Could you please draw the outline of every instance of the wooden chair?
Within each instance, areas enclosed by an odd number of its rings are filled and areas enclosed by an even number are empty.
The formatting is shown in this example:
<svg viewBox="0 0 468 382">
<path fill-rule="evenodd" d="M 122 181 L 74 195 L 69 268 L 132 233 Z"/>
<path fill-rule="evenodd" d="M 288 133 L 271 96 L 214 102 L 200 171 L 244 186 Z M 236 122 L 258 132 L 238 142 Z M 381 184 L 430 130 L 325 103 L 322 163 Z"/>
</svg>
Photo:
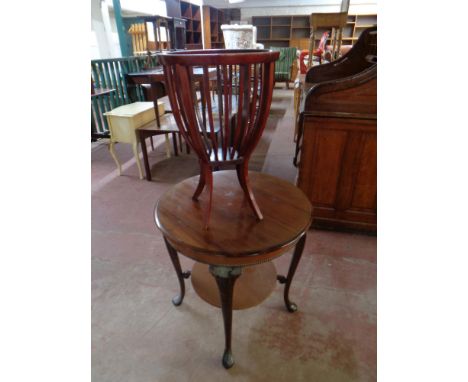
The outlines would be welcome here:
<svg viewBox="0 0 468 382">
<path fill-rule="evenodd" d="M 326 49 L 326 43 L 328 38 L 330 34 L 328 31 L 325 31 L 322 36 L 319 43 L 318 48 L 313 50 L 313 57 L 317 57 L 319 61 L 320 64 L 322 64 L 322 61 L 323 55 Z"/>
<path fill-rule="evenodd" d="M 165 135 L 166 151 L 166 156 L 170 158 L 170 144 L 168 135 L 172 134 L 174 153 L 176 157 L 178 154 L 178 140 L 179 142 L 180 150 L 182 153 L 182 141 L 176 123 L 171 113 L 160 116 L 160 124 L 158 125 L 155 120 L 140 127 L 136 131 L 137 137 L 140 143 L 144 161 L 145 175 L 148 182 L 152 180 L 151 170 L 149 164 L 149 160 L 146 145 L 146 138 L 150 138 L 153 151 L 154 149 L 152 139 L 153 136 L 161 135 Z M 187 145 L 187 153 L 189 153 L 189 149 Z"/>
<path fill-rule="evenodd" d="M 264 130 L 269 113 L 274 83 L 274 66 L 280 52 L 244 49 L 242 50 L 197 50 L 168 52 L 157 55 L 164 67 L 165 83 L 173 112 L 180 132 L 199 158 L 200 170 L 200 179 L 192 198 L 196 202 L 206 185 L 209 192 L 208 207 L 204 216 L 204 227 L 208 229 L 212 201 L 213 185 L 213 170 L 233 166 L 237 172 L 238 179 L 249 204 L 258 220 L 264 219 L 250 187 L 248 177 L 248 165 L 250 157 Z M 196 87 L 194 79 L 197 70 L 202 73 L 200 89 L 202 101 L 201 106 L 197 101 Z M 209 81 L 214 77 L 210 73 L 215 74 L 217 101 L 211 101 Z"/>
<path fill-rule="evenodd" d="M 331 57 L 334 61 L 338 56 L 340 49 L 342 37 L 342 29 L 346 26 L 347 18 L 347 12 L 339 12 L 337 13 L 315 13 L 311 14 L 310 19 L 311 32 L 310 36 L 309 49 L 309 57 L 313 56 L 314 47 L 315 43 L 315 32 L 320 28 L 328 28 L 332 30 L 331 38 L 333 47 Z M 311 67 L 312 65 L 312 60 L 309 60 L 308 66 Z"/>
<path fill-rule="evenodd" d="M 317 57 L 319 61 L 319 64 L 322 64 L 322 60 L 326 49 L 326 42 L 329 36 L 329 32 L 325 31 L 322 36 L 317 48 L 313 50 L 313 57 Z M 307 48 L 307 50 L 301 50 L 299 57 L 300 73 L 305 74 L 310 66 L 308 64 L 306 65 L 305 61 L 309 62 L 310 58 L 309 57 L 310 52 Z"/>
</svg>

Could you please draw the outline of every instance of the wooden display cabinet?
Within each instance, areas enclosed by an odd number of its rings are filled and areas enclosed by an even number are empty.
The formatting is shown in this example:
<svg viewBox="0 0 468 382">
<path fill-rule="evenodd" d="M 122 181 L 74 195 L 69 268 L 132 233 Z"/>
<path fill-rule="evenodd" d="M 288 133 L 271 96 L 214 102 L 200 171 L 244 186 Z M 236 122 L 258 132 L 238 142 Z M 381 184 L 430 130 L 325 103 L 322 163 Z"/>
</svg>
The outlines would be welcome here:
<svg viewBox="0 0 468 382">
<path fill-rule="evenodd" d="M 202 39 L 201 18 L 201 13 L 200 6 L 189 2 L 184 1 L 180 1 L 181 17 L 186 20 L 186 49 L 202 49 L 203 47 Z"/>
</svg>

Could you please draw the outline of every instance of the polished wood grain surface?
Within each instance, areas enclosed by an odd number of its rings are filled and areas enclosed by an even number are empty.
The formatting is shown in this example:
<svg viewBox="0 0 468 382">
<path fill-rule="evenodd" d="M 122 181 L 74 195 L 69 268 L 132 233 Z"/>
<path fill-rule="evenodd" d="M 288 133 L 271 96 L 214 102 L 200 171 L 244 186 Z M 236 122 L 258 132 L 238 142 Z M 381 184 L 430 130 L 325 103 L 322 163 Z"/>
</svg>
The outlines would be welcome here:
<svg viewBox="0 0 468 382">
<path fill-rule="evenodd" d="M 293 247 L 310 226 L 311 220 L 312 206 L 303 192 L 293 184 L 267 174 L 251 172 L 250 177 L 251 186 L 265 218 L 259 222 L 249 206 L 243 191 L 238 185 L 238 179 L 235 171 L 226 170 L 213 173 L 215 188 L 209 229 L 205 230 L 203 224 L 203 212 L 208 201 L 207 193 L 202 193 L 198 201 L 192 200 L 192 195 L 199 182 L 198 176 L 187 179 L 173 187 L 162 196 L 155 209 L 156 222 L 166 238 L 177 251 L 202 263 L 221 265 L 249 265 L 271 260 Z"/>
<path fill-rule="evenodd" d="M 298 163 L 299 171 L 297 184 L 306 193 L 314 207 L 313 215 L 314 227 L 375 233 L 377 225 L 377 58 L 377 28 L 370 28 L 363 32 L 359 40 L 349 53 L 333 63 L 314 67 L 307 72 L 300 109 L 299 128 L 295 162 Z"/>
</svg>

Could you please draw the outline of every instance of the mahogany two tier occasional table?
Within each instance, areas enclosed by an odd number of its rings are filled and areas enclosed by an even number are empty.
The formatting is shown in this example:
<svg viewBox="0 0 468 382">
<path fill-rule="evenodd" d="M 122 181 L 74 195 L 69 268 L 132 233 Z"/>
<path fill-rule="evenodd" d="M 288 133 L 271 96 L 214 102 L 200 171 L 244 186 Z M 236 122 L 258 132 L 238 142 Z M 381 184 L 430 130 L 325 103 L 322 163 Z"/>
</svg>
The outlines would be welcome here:
<svg viewBox="0 0 468 382">
<path fill-rule="evenodd" d="M 287 310 L 292 313 L 297 310 L 297 305 L 289 300 L 289 292 L 291 283 L 303 251 L 307 231 L 311 223 L 312 206 L 303 192 L 292 184 L 267 174 L 254 172 L 249 173 L 250 183 L 258 204 L 262 210 L 263 220 L 259 221 L 249 207 L 244 191 L 239 187 L 236 171 L 218 171 L 213 173 L 214 190 L 210 224 L 208 230 L 204 228 L 203 217 L 209 199 L 206 191 L 196 202 L 191 197 L 199 182 L 199 176 L 192 177 L 177 184 L 161 197 L 155 209 L 155 218 L 157 226 L 161 230 L 180 285 L 180 294 L 173 298 L 172 302 L 177 306 L 182 303 L 185 293 L 184 279 L 192 276 L 192 283 L 197 294 L 203 299 L 213 305 L 221 307 L 224 321 L 225 341 L 225 348 L 222 360 L 224 368 L 230 368 L 234 363 L 231 348 L 232 309 L 243 309 L 257 305 L 269 295 L 274 288 L 276 280 L 285 284 L 284 299 Z M 282 255 L 293 247 L 294 251 L 287 276 L 277 275 L 272 260 Z M 183 272 L 179 261 L 178 253 L 197 261 L 191 271 Z"/>
</svg>

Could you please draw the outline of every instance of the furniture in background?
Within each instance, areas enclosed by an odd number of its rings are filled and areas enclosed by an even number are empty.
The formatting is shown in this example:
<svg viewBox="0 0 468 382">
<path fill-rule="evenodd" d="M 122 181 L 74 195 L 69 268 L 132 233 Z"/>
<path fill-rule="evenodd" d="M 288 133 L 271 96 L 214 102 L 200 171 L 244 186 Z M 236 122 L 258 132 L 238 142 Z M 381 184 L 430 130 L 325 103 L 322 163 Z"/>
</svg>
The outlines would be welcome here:
<svg viewBox="0 0 468 382">
<path fill-rule="evenodd" d="M 224 12 L 214 7 L 205 5 L 202 7 L 203 13 L 203 19 L 204 41 L 204 49 L 216 49 L 225 48 L 224 43 L 223 37 L 223 33 L 221 29 L 221 25 L 225 23 Z"/>
<path fill-rule="evenodd" d="M 289 89 L 289 82 L 293 82 L 295 78 L 297 70 L 297 64 L 296 51 L 298 50 L 294 47 L 270 47 L 271 51 L 276 51 L 280 53 L 278 58 L 275 64 L 275 82 L 286 82 L 286 88 Z"/>
<path fill-rule="evenodd" d="M 193 195 L 193 200 L 197 201 L 206 185 L 209 192 L 209 202 L 205 212 L 204 227 L 208 228 L 213 190 L 213 170 L 225 167 L 235 167 L 242 188 L 250 206 L 259 220 L 263 218 L 250 187 L 248 179 L 248 166 L 250 157 L 264 130 L 269 113 L 274 84 L 274 64 L 280 53 L 264 50 L 210 50 L 165 52 L 157 56 L 164 68 L 165 83 L 172 110 L 180 132 L 198 156 L 200 167 L 200 182 Z M 199 87 L 204 105 L 200 110 L 196 92 L 196 76 L 187 73 L 194 73 L 197 66 L 202 66 L 202 78 Z M 212 101 L 210 95 L 210 69 L 216 76 L 216 95 Z M 177 89 L 184 89 L 183 93 Z"/>
<path fill-rule="evenodd" d="M 177 137 L 179 137 L 180 150 L 182 151 L 182 141 L 179 134 L 178 129 L 173 116 L 170 114 L 165 114 L 160 116 L 160 124 L 158 125 L 155 120 L 140 127 L 136 130 L 137 137 L 141 147 L 144 162 L 145 174 L 147 181 L 151 181 L 152 177 L 151 172 L 146 145 L 146 138 L 147 138 L 159 135 L 165 135 L 166 151 L 167 157 L 170 157 L 170 145 L 168 135 L 172 133 L 174 152 L 174 156 L 178 155 Z M 189 153 L 189 149 L 187 145 L 187 153 Z"/>
<path fill-rule="evenodd" d="M 234 25 L 222 24 L 221 28 L 226 49 L 256 49 L 256 27 L 249 25 Z"/>
<path fill-rule="evenodd" d="M 122 58 L 91 60 L 91 80 L 92 84 L 95 89 L 114 89 L 114 91 L 106 93 L 100 94 L 96 91 L 95 95 L 91 97 L 91 117 L 92 139 L 105 138 L 109 138 L 109 129 L 107 119 L 101 114 L 124 104 L 128 104 L 133 102 L 146 100 L 145 92 L 141 85 L 136 86 L 130 94 L 127 90 L 127 84 L 126 73 L 133 71 L 139 71 L 148 64 L 148 57 L 151 61 L 151 65 L 156 65 L 156 60 L 154 56 L 136 56 Z"/>
<path fill-rule="evenodd" d="M 138 141 L 137 129 L 156 119 L 153 102 L 136 102 L 131 104 L 123 105 L 103 114 L 107 118 L 110 134 L 110 141 L 109 150 L 117 166 L 120 175 L 122 174 L 121 165 L 116 155 L 114 147 L 116 143 L 124 143 L 131 144 L 138 168 L 140 179 L 144 179 L 138 153 Z M 161 111 L 164 115 L 164 106 L 161 102 Z"/>
<path fill-rule="evenodd" d="M 307 72 L 308 68 L 309 55 L 309 51 L 308 49 L 306 50 L 302 50 L 300 51 L 298 59 L 299 59 L 299 72 L 300 74 L 304 74 Z"/>
<path fill-rule="evenodd" d="M 115 89 L 109 89 L 95 88 L 92 79 L 91 81 L 91 133 L 91 140 L 94 141 L 101 138 L 109 138 L 109 134 L 108 131 L 103 132 L 99 133 L 97 130 L 97 121 L 101 119 L 104 113 L 111 110 L 109 98 L 111 93 L 115 93 Z M 97 101 L 99 98 L 100 102 Z M 100 122 L 102 125 L 102 120 Z"/>
<path fill-rule="evenodd" d="M 342 34 L 341 41 L 342 45 L 338 51 L 338 57 L 339 57 L 347 53 L 358 39 L 363 30 L 367 28 L 377 26 L 377 15 L 373 14 L 362 14 L 356 15 L 357 14 L 350 15 L 348 13 L 346 23 L 342 29 Z M 330 38 L 327 42 L 325 51 L 327 55 L 333 50 L 333 45 L 329 44 L 333 42 Z M 328 28 L 322 27 L 316 29 L 316 35 L 318 36 Z"/>
<path fill-rule="evenodd" d="M 229 7 L 231 8 L 222 8 L 217 10 L 223 13 L 224 24 L 241 24 L 241 8 L 233 8 Z"/>
<path fill-rule="evenodd" d="M 323 55 L 325 51 L 325 45 L 327 40 L 329 36 L 329 32 L 327 31 L 325 32 L 324 32 L 320 40 L 319 44 L 317 48 L 313 50 L 312 63 L 313 61 L 313 57 L 317 57 L 319 61 L 319 64 L 322 64 L 322 61 Z"/>
<path fill-rule="evenodd" d="M 347 21 L 346 25 L 343 31 L 343 35 L 342 40 L 345 45 L 352 45 L 356 43 L 360 36 L 363 31 L 368 28 L 377 26 L 377 14 L 366 14 L 352 15 L 348 14 Z"/>
<path fill-rule="evenodd" d="M 132 38 L 132 50 L 134 55 L 141 55 L 154 53 L 158 51 L 167 50 L 172 48 L 170 28 L 171 19 L 163 16 L 156 15 L 154 16 L 148 16 L 140 17 L 141 22 L 135 23 L 131 25 L 128 31 Z"/>
<path fill-rule="evenodd" d="M 329 31 L 325 31 L 323 34 L 318 47 L 313 52 L 313 57 L 317 57 L 320 65 L 322 63 L 323 55 L 325 52 L 325 45 L 329 35 Z M 305 74 L 309 67 L 308 60 L 309 62 L 309 49 L 305 49 L 300 51 L 299 59 L 300 73 Z"/>
<path fill-rule="evenodd" d="M 178 18 L 182 17 L 181 10 L 180 0 L 165 0 L 166 9 L 166 13 L 168 17 L 174 17 Z"/>
<path fill-rule="evenodd" d="M 310 17 L 310 22 L 311 28 L 310 37 L 309 54 L 311 58 L 315 47 L 315 33 L 320 28 L 332 29 L 331 36 L 332 47 L 331 60 L 332 61 L 338 58 L 338 53 L 340 49 L 342 39 L 343 29 L 346 24 L 347 18 L 347 12 L 341 12 L 337 13 L 312 13 Z M 308 66 L 312 67 L 312 60 L 309 60 Z"/>
<path fill-rule="evenodd" d="M 257 42 L 264 44 L 265 48 L 272 46 L 293 46 L 301 50 L 309 49 L 310 37 L 310 15 L 296 15 L 292 16 L 252 16 L 252 24 L 257 27 Z M 362 31 L 366 28 L 377 25 L 377 14 L 348 14 L 346 23 L 342 31 L 342 45 L 352 45 L 356 42 Z M 318 44 L 320 37 L 327 29 L 319 27 L 316 31 L 316 39 L 313 45 Z M 329 45 L 330 38 L 327 43 Z"/>
<path fill-rule="evenodd" d="M 180 293 L 171 300 L 178 307 L 183 301 L 185 293 L 185 279 L 191 277 L 195 292 L 204 300 L 217 307 L 221 307 L 224 325 L 225 346 L 222 359 L 223 366 L 227 369 L 235 365 L 231 347 L 233 309 L 243 309 L 255 306 L 265 299 L 273 290 L 277 281 L 285 285 L 283 296 L 286 308 L 291 314 L 298 309 L 296 304 L 289 299 L 289 291 L 304 248 L 307 231 L 310 225 L 312 208 L 304 193 L 291 183 L 263 173 L 250 172 L 251 189 L 257 196 L 257 200 L 262 209 L 268 212 L 261 223 L 257 221 L 256 216 L 246 206 L 244 193 L 237 185 L 237 177 L 234 171 L 218 171 L 213 174 L 215 185 L 212 218 L 209 232 L 204 229 L 205 218 L 203 210 L 207 208 L 205 199 L 195 203 L 192 198 L 193 189 L 200 183 L 199 176 L 192 177 L 177 184 L 160 198 L 155 209 L 155 222 L 162 233 L 179 282 Z M 277 275 L 272 261 L 290 250 L 294 250 L 288 271 L 287 276 Z M 196 261 L 191 271 L 182 271 L 178 253 Z M 290 329 L 286 323 L 283 330 L 287 333 Z"/>
<path fill-rule="evenodd" d="M 291 40 L 301 39 L 307 39 L 310 34 L 309 16 L 305 15 L 296 15 L 292 16 L 252 16 L 252 24 L 257 27 L 257 42 L 264 44 L 265 48 L 269 48 L 273 46 L 278 47 L 285 47 L 294 46 L 298 47 L 297 44 L 290 44 Z"/>
<path fill-rule="evenodd" d="M 377 28 L 369 28 L 362 33 L 359 40 L 347 55 L 331 63 L 315 66 L 309 69 L 302 84 L 302 97 L 298 118 L 299 130 L 294 162 L 299 168 L 297 184 L 306 194 L 314 207 L 313 215 L 314 227 L 349 230 L 376 233 L 377 213 L 376 199 L 377 191 L 376 178 L 377 114 Z"/>
<path fill-rule="evenodd" d="M 155 110 L 159 104 L 159 97 L 166 95 L 165 76 L 162 67 L 160 66 L 151 69 L 143 70 L 136 72 L 131 72 L 126 74 L 126 78 L 128 83 L 128 91 L 131 95 L 136 87 L 143 84 L 150 84 L 150 90 L 149 94 L 154 106 Z M 161 119 L 159 112 L 156 116 L 156 126 L 152 127 L 143 128 L 139 130 L 140 138 L 144 141 L 145 138 L 155 135 L 166 134 L 166 148 L 169 148 L 168 138 L 168 134 L 172 132 L 175 156 L 178 154 L 177 145 L 177 135 L 179 139 L 180 146 L 182 146 L 179 130 L 173 118 L 167 118 Z M 142 141 L 142 152 L 145 163 L 146 179 L 151 182 L 151 176 L 145 144 Z M 194 81 L 199 85 L 203 78 L 201 69 L 195 69 L 193 75 Z M 213 81 L 215 73 L 212 69 L 209 72 L 209 81 Z M 202 94 L 201 101 L 202 107 L 204 111 L 206 102 Z M 187 147 L 187 152 L 189 152 L 188 144 Z"/>
<path fill-rule="evenodd" d="M 130 26 L 127 32 L 131 36 L 132 46 L 132 51 L 135 56 L 147 54 L 148 50 L 146 31 L 145 25 L 142 21 L 141 23 L 135 23 Z"/>
<path fill-rule="evenodd" d="M 185 49 L 186 45 L 186 19 L 174 17 L 167 17 L 155 15 L 156 16 L 141 16 L 135 18 L 135 22 L 131 24 L 128 30 L 132 40 L 132 50 L 134 55 L 149 55 L 158 51 L 174 49 Z M 125 21 L 129 22 L 128 17 Z"/>
<path fill-rule="evenodd" d="M 136 33 L 140 36 L 137 47 L 136 52 L 148 52 L 147 47 L 143 46 L 145 40 L 147 40 L 148 30 L 154 30 L 155 43 L 160 42 L 159 49 L 153 48 L 154 43 L 151 40 L 150 51 L 158 51 L 163 49 L 202 49 L 202 32 L 200 6 L 189 2 L 176 0 L 166 0 L 167 17 L 158 15 L 144 16 L 137 16 L 123 17 L 122 20 L 124 26 L 128 33 L 126 35 L 126 44 L 130 50 L 136 45 L 133 38 Z M 148 29 L 146 21 L 153 23 Z M 168 40 L 171 44 L 170 48 L 168 46 Z M 163 30 L 162 36 L 159 27 Z M 161 25 L 156 26 L 157 22 Z"/>
<path fill-rule="evenodd" d="M 130 72 L 125 75 L 128 85 L 128 93 L 132 94 L 137 90 L 139 86 L 151 85 L 147 94 L 152 101 L 156 111 L 158 103 L 158 99 L 166 95 L 166 88 L 164 84 L 165 80 L 164 72 L 162 66 L 157 66 L 150 69 L 145 69 L 135 72 Z M 202 69 L 195 69 L 193 77 L 198 86 L 203 78 L 202 73 Z M 215 68 L 209 70 L 209 78 L 212 82 L 216 77 Z M 201 97 L 202 106 L 204 109 L 205 102 L 202 92 Z M 156 114 L 156 122 L 160 127 L 159 114 Z"/>
<path fill-rule="evenodd" d="M 295 127 L 293 141 L 297 143 L 297 139 L 299 130 L 299 118 L 298 118 L 300 111 L 300 106 L 302 91 L 302 85 L 305 79 L 305 74 L 301 73 L 299 73 L 296 78 L 294 84 L 294 107 L 295 123 Z M 297 154 L 297 148 L 296 150 L 296 156 Z M 296 166 L 296 161 L 294 163 Z"/>
<path fill-rule="evenodd" d="M 149 69 L 143 69 L 139 71 L 130 72 L 125 75 L 126 80 L 127 84 L 127 92 L 132 95 L 138 88 L 138 86 L 145 86 L 149 85 L 150 87 L 147 93 L 153 103 L 155 110 L 158 108 L 158 99 L 166 94 L 164 84 L 163 86 L 164 78 L 163 69 L 159 66 Z M 157 125 L 160 126 L 159 113 L 155 113 Z"/>
<path fill-rule="evenodd" d="M 181 13 L 181 17 L 186 20 L 186 49 L 203 49 L 202 33 L 202 29 L 201 12 L 200 6 L 189 2 L 184 1 L 180 1 Z"/>
<path fill-rule="evenodd" d="M 174 49 L 186 49 L 186 20 L 182 18 L 172 17 L 169 23 L 170 30 L 170 34 L 171 48 Z M 193 28 L 193 23 L 192 26 Z"/>
</svg>

